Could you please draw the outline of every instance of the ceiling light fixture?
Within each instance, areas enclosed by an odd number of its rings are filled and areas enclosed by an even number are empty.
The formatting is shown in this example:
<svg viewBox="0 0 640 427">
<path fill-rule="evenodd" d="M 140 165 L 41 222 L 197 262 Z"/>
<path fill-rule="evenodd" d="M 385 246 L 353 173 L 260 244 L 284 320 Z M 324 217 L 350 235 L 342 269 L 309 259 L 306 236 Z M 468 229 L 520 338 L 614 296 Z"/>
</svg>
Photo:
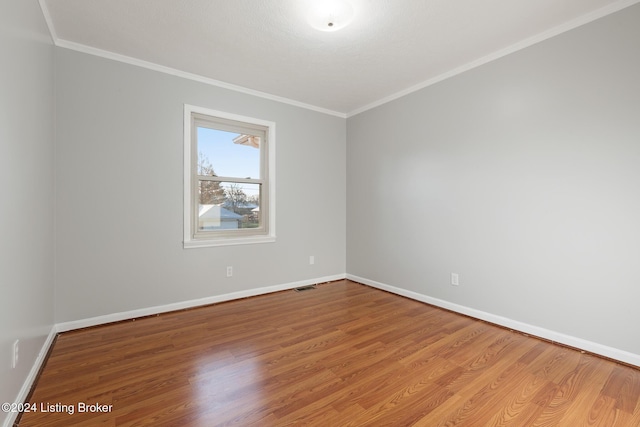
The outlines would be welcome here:
<svg viewBox="0 0 640 427">
<path fill-rule="evenodd" d="M 312 27 L 322 31 L 336 31 L 345 27 L 352 21 L 354 13 L 353 8 L 346 0 L 316 0 L 309 11 L 308 22 Z"/>
</svg>

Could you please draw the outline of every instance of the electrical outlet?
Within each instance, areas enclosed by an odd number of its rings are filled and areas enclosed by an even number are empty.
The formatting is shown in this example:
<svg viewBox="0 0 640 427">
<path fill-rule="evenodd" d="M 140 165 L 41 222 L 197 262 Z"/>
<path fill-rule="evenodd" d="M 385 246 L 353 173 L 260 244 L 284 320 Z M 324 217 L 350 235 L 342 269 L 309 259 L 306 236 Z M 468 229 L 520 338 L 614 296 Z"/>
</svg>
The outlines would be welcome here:
<svg viewBox="0 0 640 427">
<path fill-rule="evenodd" d="M 16 368 L 17 365 L 19 360 L 19 340 L 16 340 L 13 344 L 12 363 L 12 368 Z"/>
<path fill-rule="evenodd" d="M 315 264 L 315 258 L 313 255 L 309 257 L 309 264 L 311 265 Z"/>
<path fill-rule="evenodd" d="M 228 277 L 232 277 L 233 275 L 233 267 L 231 266 L 227 266 L 226 271 L 226 276 Z"/>
<path fill-rule="evenodd" d="M 451 285 L 458 286 L 459 284 L 459 275 L 456 273 L 451 273 Z"/>
</svg>

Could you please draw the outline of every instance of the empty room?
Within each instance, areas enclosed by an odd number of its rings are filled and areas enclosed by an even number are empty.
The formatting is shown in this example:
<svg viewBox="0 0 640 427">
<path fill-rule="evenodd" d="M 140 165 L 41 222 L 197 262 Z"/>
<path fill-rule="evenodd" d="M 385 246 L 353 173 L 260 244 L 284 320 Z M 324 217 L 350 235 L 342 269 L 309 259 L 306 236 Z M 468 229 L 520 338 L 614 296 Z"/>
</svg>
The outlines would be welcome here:
<svg viewBox="0 0 640 427">
<path fill-rule="evenodd" d="M 2 200 L 0 220 L 0 419 L 2 426 L 412 426 L 640 426 L 640 0 L 326 0 L 3 0 L 0 5 L 0 180 Z"/>
</svg>

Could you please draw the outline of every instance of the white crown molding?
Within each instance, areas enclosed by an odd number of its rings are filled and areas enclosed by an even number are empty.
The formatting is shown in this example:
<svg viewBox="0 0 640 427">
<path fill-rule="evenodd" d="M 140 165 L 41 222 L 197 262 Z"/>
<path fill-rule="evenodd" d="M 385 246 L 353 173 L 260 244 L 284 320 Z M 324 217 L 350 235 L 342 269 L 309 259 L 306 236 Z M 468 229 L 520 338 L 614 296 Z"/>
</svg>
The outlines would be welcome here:
<svg viewBox="0 0 640 427">
<path fill-rule="evenodd" d="M 165 66 L 131 57 L 58 38 L 54 41 L 56 46 L 120 62 L 179 77 L 217 87 L 262 98 L 290 105 L 341 118 L 346 118 L 346 114 L 283 97 L 236 85 L 217 80 Z"/>
<path fill-rule="evenodd" d="M 640 355 L 632 353 L 561 333 L 500 316 L 425 295 L 347 273 L 346 278 L 359 283 L 399 295 L 481 320 L 554 342 L 619 361 L 635 366 L 640 368 Z"/>
<path fill-rule="evenodd" d="M 405 89 L 361 107 L 347 113 L 346 116 L 348 118 L 377 107 L 437 83 L 480 66 L 548 39 L 619 11 L 640 2 L 640 0 L 621 0 L 572 20 L 539 34 L 533 36 L 500 50 L 427 80 L 423 82 Z"/>
<path fill-rule="evenodd" d="M 45 0 L 38 0 L 53 41 L 56 46 L 137 66 L 230 90 L 255 96 L 326 114 L 342 118 L 348 118 L 377 107 L 457 75 L 538 43 L 633 5 L 640 2 L 640 0 L 621 0 L 572 20 L 486 56 L 429 79 L 423 82 L 405 89 L 358 108 L 346 113 L 332 110 L 232 84 L 138 59 L 65 40 L 58 37 Z"/>
<path fill-rule="evenodd" d="M 39 4 L 44 18 L 50 34 L 51 39 L 54 44 L 57 44 L 57 36 L 53 22 L 47 5 L 45 0 L 39 0 Z"/>
</svg>

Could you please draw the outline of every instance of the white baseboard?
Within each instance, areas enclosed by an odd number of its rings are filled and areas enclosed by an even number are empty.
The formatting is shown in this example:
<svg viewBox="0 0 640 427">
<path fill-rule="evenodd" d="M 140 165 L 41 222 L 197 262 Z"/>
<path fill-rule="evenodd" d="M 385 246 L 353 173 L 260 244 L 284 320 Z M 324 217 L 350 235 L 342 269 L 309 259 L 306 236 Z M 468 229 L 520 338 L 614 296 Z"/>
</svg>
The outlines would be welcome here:
<svg viewBox="0 0 640 427">
<path fill-rule="evenodd" d="M 57 332 L 62 332 L 126 320 L 168 312 L 228 301 L 255 296 L 286 290 L 293 289 L 298 287 L 344 279 L 347 277 L 344 273 L 336 275 L 287 283 L 285 284 L 252 289 L 220 295 L 191 300 L 122 312 L 78 320 L 60 323 L 56 325 Z"/>
<path fill-rule="evenodd" d="M 347 273 L 346 278 L 356 282 L 439 307 L 505 327 L 511 329 L 565 345 L 616 360 L 635 366 L 640 368 L 640 355 L 632 353 L 561 333 L 525 323 L 453 303 L 375 281 Z"/>
<path fill-rule="evenodd" d="M 48 335 L 43 344 L 39 353 L 18 394 L 13 402 L 25 402 L 31 389 L 37 378 L 38 374 L 46 359 L 46 357 L 50 349 L 57 334 L 57 330 L 55 325 L 53 325 Z M 15 421 L 19 413 L 8 413 L 8 415 L 4 422 L 3 427 L 11 427 Z"/>
<path fill-rule="evenodd" d="M 280 285 L 258 288 L 226 294 L 164 305 L 134 310 L 56 324 L 52 328 L 32 368 L 14 402 L 25 402 L 39 372 L 52 345 L 57 333 L 130 319 L 201 306 L 244 298 L 292 289 L 299 287 L 345 279 L 347 274 L 334 275 L 288 283 Z M 16 419 L 18 413 L 10 413 L 3 423 L 3 427 L 11 427 Z"/>
<path fill-rule="evenodd" d="M 206 305 L 281 291 L 314 284 L 346 279 L 449 310 L 525 333 L 626 363 L 632 365 L 640 367 L 640 355 L 635 354 L 539 327 L 453 303 L 350 274 L 340 274 L 324 277 L 253 289 L 215 296 L 123 312 L 56 324 L 52 327 L 32 368 L 16 398 L 15 402 L 24 402 L 34 382 L 57 333 L 88 327 L 178 310 Z M 16 418 L 17 414 L 9 414 L 2 427 L 11 427 Z"/>
</svg>

